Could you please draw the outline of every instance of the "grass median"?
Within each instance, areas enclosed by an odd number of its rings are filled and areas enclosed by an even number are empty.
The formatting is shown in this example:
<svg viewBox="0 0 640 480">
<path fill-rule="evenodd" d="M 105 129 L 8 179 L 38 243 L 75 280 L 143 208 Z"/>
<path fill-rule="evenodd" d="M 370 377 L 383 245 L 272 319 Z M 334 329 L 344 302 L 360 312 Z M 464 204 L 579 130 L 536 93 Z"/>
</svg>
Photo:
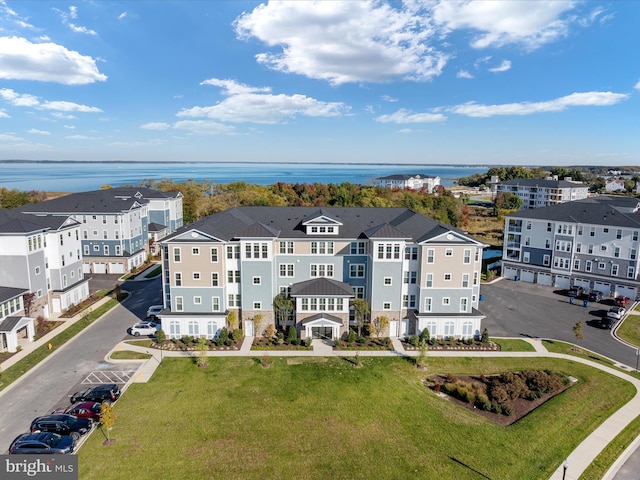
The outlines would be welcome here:
<svg viewBox="0 0 640 480">
<path fill-rule="evenodd" d="M 117 443 L 105 448 L 100 432 L 94 433 L 79 452 L 80 479 L 130 479 L 133 471 L 137 480 L 164 478 L 181 479 L 311 479 L 344 478 L 354 479 L 507 478 L 548 479 L 567 456 L 596 427 L 636 393 L 631 383 L 579 363 L 550 359 L 509 358 L 429 358 L 429 373 L 484 374 L 531 369 L 548 369 L 576 377 L 578 383 L 511 426 L 499 426 L 427 390 L 420 381 L 427 374 L 416 369 L 412 362 L 401 358 L 363 357 L 359 369 L 348 359 L 333 358 L 322 361 L 279 357 L 270 360 L 270 368 L 264 369 L 256 358 L 210 358 L 208 368 L 196 368 L 193 359 L 165 358 L 148 384 L 132 384 L 115 406 L 117 421 L 110 435 Z"/>
</svg>

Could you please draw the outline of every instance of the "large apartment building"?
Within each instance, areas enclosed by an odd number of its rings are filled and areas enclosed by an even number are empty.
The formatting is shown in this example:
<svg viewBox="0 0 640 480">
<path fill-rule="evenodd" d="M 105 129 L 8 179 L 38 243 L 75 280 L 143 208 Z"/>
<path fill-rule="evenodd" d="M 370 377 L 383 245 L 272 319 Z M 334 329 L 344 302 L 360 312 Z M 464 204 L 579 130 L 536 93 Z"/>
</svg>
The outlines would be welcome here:
<svg viewBox="0 0 640 480">
<path fill-rule="evenodd" d="M 84 262 L 83 268 L 85 273 L 101 274 L 106 273 L 125 273 L 142 264 L 148 257 L 149 229 L 152 222 L 156 236 L 159 230 L 163 235 L 173 232 L 182 225 L 182 195 L 178 193 L 166 193 L 140 187 L 141 188 L 116 188 L 70 194 L 49 201 L 21 206 L 20 211 L 33 215 L 70 216 L 81 224 L 82 255 Z"/>
<path fill-rule="evenodd" d="M 374 180 L 374 185 L 385 188 L 394 188 L 418 190 L 424 189 L 429 192 L 433 192 L 436 187 L 440 185 L 441 178 L 422 174 L 394 174 L 389 176 L 379 177 Z"/>
<path fill-rule="evenodd" d="M 640 202 L 638 198 L 611 196 L 600 196 L 543 208 L 521 211 L 508 215 L 505 220 L 503 260 L 503 275 L 509 278 L 567 289 L 573 286 L 581 286 L 588 290 L 599 290 L 606 296 L 624 295 L 634 299 L 640 292 L 640 281 L 638 275 L 638 253 L 640 249 Z"/>
<path fill-rule="evenodd" d="M 373 318 L 384 316 L 390 321 L 389 333 L 393 336 L 404 336 L 428 328 L 432 336 L 469 338 L 480 334 L 482 314 L 478 310 L 482 251 L 485 245 L 459 230 L 404 208 L 246 207 L 237 207 L 207 217 L 184 227 L 161 241 L 163 256 L 163 286 L 165 310 L 159 315 L 168 338 L 178 338 L 185 335 L 215 337 L 225 325 L 229 312 L 235 311 L 247 335 L 260 335 L 264 332 L 254 330 L 254 317 L 265 319 L 263 325 L 277 323 L 273 305 L 275 297 L 282 292 L 294 301 L 294 311 L 288 324 L 294 324 L 302 339 L 313 336 L 334 338 L 344 336 L 354 322 L 352 302 L 355 297 L 367 300 Z"/>
<path fill-rule="evenodd" d="M 497 177 L 493 177 L 491 181 L 492 192 L 495 196 L 499 193 L 509 193 L 514 194 L 520 198 L 523 202 L 522 209 L 529 209 L 545 207 L 567 202 L 583 199 L 588 197 L 588 185 L 576 182 L 568 181 L 571 179 L 559 180 L 556 178 L 550 178 L 542 180 L 532 179 L 515 179 L 498 182 Z"/>
</svg>

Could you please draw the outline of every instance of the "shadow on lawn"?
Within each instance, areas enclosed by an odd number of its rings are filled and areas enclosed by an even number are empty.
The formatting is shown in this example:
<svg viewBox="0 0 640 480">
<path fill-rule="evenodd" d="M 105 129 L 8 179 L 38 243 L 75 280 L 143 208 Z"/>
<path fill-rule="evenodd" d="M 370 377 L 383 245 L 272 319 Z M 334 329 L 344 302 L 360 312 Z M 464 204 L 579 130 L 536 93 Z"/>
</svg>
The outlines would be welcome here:
<svg viewBox="0 0 640 480">
<path fill-rule="evenodd" d="M 449 456 L 450 459 L 471 471 L 486 479 L 487 479 L 491 480 L 491 477 L 489 477 L 478 471 L 461 461 L 454 457 Z"/>
</svg>

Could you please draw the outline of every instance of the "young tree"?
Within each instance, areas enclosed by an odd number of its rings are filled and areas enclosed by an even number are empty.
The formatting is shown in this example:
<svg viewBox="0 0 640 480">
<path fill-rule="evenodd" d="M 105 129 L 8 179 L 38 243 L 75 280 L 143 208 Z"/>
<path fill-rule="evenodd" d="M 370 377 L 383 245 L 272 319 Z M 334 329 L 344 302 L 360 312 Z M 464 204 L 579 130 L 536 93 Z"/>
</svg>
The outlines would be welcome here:
<svg viewBox="0 0 640 480">
<path fill-rule="evenodd" d="M 162 345 L 166 340 L 166 335 L 163 329 L 158 329 L 156 332 L 156 343 Z"/>
<path fill-rule="evenodd" d="M 388 332 L 390 322 L 388 317 L 383 315 L 383 316 L 378 317 L 378 336 L 382 335 L 386 332 Z"/>
<path fill-rule="evenodd" d="M 102 445 L 110 445 L 115 442 L 110 437 L 110 432 L 115 424 L 116 416 L 114 412 L 113 406 L 107 402 L 103 402 L 101 408 L 100 423 L 101 421 L 101 428 L 106 437 L 106 441 Z"/>
<path fill-rule="evenodd" d="M 197 341 L 198 358 L 196 363 L 199 368 L 204 368 L 208 366 L 207 355 L 208 349 L 207 340 L 201 336 Z"/>
<path fill-rule="evenodd" d="M 427 355 L 428 345 L 426 339 L 421 339 L 419 346 L 419 354 L 416 360 L 416 368 L 427 369 Z"/>
<path fill-rule="evenodd" d="M 263 314 L 257 314 L 253 317 L 254 327 L 254 333 L 255 337 L 262 336 L 264 332 L 263 319 L 264 318 Z"/>
<path fill-rule="evenodd" d="M 489 342 L 489 335 L 488 330 L 489 329 L 485 328 L 484 329 L 481 336 L 481 341 L 482 343 L 486 343 Z"/>
<path fill-rule="evenodd" d="M 358 329 L 358 336 L 362 336 L 362 328 L 369 316 L 370 312 L 370 308 L 368 302 L 364 299 L 357 298 L 353 300 L 353 305 L 355 312 L 355 316 L 356 322 Z"/>
<path fill-rule="evenodd" d="M 33 303 L 36 297 L 36 293 L 30 292 L 23 294 L 23 301 L 25 314 L 26 318 L 31 316 L 31 312 L 33 305 Z"/>
<path fill-rule="evenodd" d="M 293 300 L 288 296 L 284 293 L 279 293 L 274 299 L 273 304 L 277 322 L 277 326 L 284 330 L 287 322 L 291 317 L 294 310 Z"/>
<path fill-rule="evenodd" d="M 228 315 L 227 318 L 227 322 L 229 326 L 229 327 L 232 331 L 237 329 L 238 327 L 238 318 L 237 314 L 235 310 L 231 310 Z"/>
<path fill-rule="evenodd" d="M 573 332 L 576 338 L 576 344 L 578 344 L 578 342 L 584 338 L 583 336 L 583 332 L 582 321 L 577 321 L 573 328 Z M 577 346 L 576 348 L 576 352 L 578 350 Z"/>
<path fill-rule="evenodd" d="M 269 323 L 266 329 L 265 333 L 268 338 L 272 338 L 275 336 L 276 330 L 275 326 L 273 323 Z"/>
</svg>

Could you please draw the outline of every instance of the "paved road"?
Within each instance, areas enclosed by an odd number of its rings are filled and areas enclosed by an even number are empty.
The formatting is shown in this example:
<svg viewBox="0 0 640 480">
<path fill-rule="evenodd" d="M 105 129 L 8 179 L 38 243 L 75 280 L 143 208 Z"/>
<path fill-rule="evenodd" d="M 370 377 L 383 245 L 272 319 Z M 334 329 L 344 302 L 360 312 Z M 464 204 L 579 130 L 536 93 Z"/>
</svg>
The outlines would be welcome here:
<svg viewBox="0 0 640 480">
<path fill-rule="evenodd" d="M 68 396 L 100 377 L 105 378 L 101 372 L 118 371 L 121 379 L 125 378 L 126 373 L 138 368 L 138 363 L 116 365 L 105 362 L 104 357 L 112 349 L 113 345 L 125 338 L 133 338 L 126 334 L 126 328 L 145 316 L 148 305 L 160 303 L 161 289 L 160 276 L 151 280 L 126 282 L 122 287 L 131 293 L 129 298 L 106 314 L 49 358 L 42 364 L 25 375 L 22 380 L 0 395 L 0 452 L 5 452 L 14 438 L 19 434 L 27 431 L 31 421 L 37 416 L 50 413 L 56 407 L 69 405 Z M 112 376 L 114 381 L 119 377 Z"/>
<path fill-rule="evenodd" d="M 552 338 L 576 344 L 573 328 L 577 321 L 583 322 L 583 339 L 577 342 L 583 347 L 603 355 L 634 369 L 636 364 L 636 349 L 626 346 L 615 339 L 609 330 L 597 327 L 598 319 L 605 315 L 611 305 L 604 303 L 589 303 L 589 307 L 584 308 L 582 300 L 570 305 L 569 299 L 562 291 L 549 287 L 504 279 L 492 284 L 483 285 L 481 289 L 484 299 L 479 306 L 479 310 L 488 317 L 482 322 L 492 336 Z"/>
</svg>

